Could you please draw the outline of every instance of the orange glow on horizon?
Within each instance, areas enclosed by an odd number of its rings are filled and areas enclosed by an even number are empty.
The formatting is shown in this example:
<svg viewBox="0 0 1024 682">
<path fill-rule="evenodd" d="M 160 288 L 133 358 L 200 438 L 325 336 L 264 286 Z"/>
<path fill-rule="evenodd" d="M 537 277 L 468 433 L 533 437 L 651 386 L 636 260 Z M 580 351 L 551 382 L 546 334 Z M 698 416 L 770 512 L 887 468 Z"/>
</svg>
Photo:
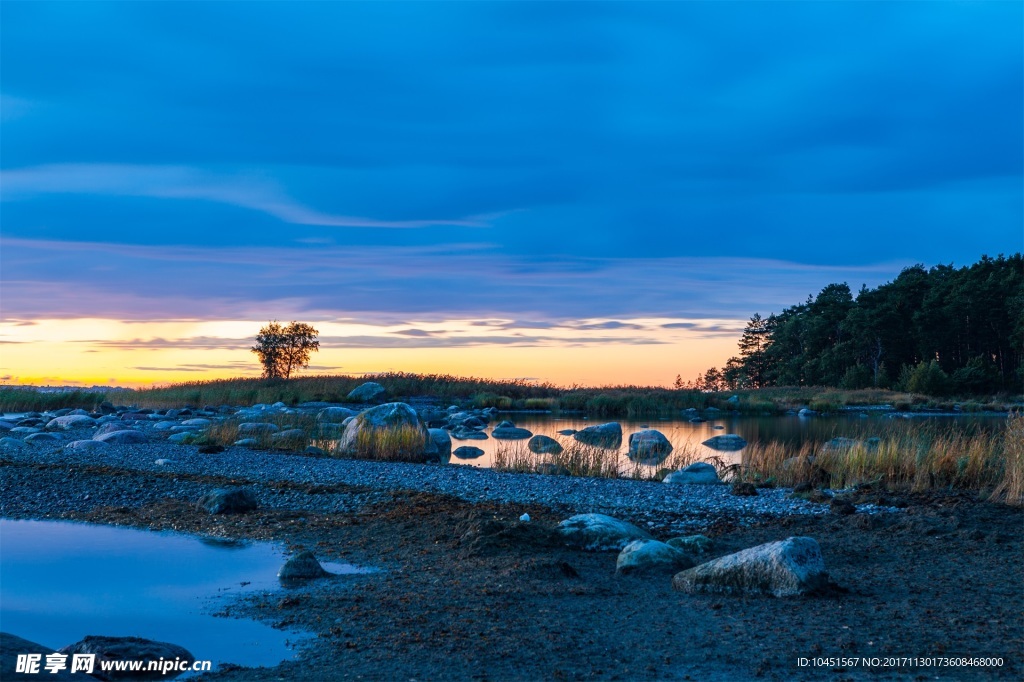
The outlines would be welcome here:
<svg viewBox="0 0 1024 682">
<path fill-rule="evenodd" d="M 692 327 L 680 328 L 678 320 L 644 319 L 619 322 L 585 320 L 541 328 L 517 328 L 502 320 L 455 320 L 394 325 L 347 321 L 312 322 L 320 333 L 321 349 L 299 376 L 348 374 L 358 375 L 397 371 L 504 379 L 523 378 L 567 386 L 637 385 L 670 386 L 678 373 L 686 381 L 734 356 L 743 321 L 709 320 L 685 322 Z M 263 321 L 155 321 L 137 322 L 82 318 L 65 320 L 7 321 L 0 323 L 0 378 L 8 385 L 64 385 L 141 387 L 191 381 L 260 376 L 260 365 L 248 348 Z"/>
</svg>

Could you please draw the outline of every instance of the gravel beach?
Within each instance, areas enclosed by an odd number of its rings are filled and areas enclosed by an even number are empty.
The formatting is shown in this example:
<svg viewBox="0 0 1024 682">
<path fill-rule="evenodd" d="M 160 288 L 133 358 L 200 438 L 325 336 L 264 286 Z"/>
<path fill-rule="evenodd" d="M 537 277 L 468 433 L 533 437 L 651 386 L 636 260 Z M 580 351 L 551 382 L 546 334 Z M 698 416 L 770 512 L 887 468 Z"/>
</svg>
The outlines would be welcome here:
<svg viewBox="0 0 1024 682">
<path fill-rule="evenodd" d="M 108 446 L 86 453 L 63 447 L 71 441 L 91 438 L 92 428 L 56 432 L 60 441 L 0 445 L 0 515 L 6 518 L 67 519 L 281 543 L 292 550 L 312 549 L 319 559 L 377 567 L 381 572 L 351 578 L 316 581 L 298 589 L 261 594 L 238 603 L 229 613 L 311 633 L 296 658 L 271 669 L 225 666 L 204 680 L 470 680 L 1019 679 L 1022 670 L 1024 596 L 1019 579 L 1024 517 L 1019 509 L 979 502 L 968 495 L 897 496 L 900 509 L 859 500 L 853 513 L 836 514 L 829 506 L 790 498 L 786 489 L 761 489 L 755 497 L 732 496 L 728 487 L 501 473 L 457 465 L 378 463 L 236 447 L 205 455 L 194 445 L 175 445 L 142 423 L 151 443 Z M 800 598 L 692 596 L 672 591 L 671 575 L 615 576 L 616 553 L 582 551 L 552 540 L 557 523 L 575 513 L 604 513 L 640 526 L 659 539 L 700 532 L 714 543 L 702 561 L 794 535 L 817 539 L 835 588 L 827 594 Z M 800 658 L 854 657 L 1002 657 L 999 667 L 800 665 Z M 211 489 L 237 486 L 254 491 L 259 508 L 246 514 L 213 515 L 195 505 Z"/>
</svg>

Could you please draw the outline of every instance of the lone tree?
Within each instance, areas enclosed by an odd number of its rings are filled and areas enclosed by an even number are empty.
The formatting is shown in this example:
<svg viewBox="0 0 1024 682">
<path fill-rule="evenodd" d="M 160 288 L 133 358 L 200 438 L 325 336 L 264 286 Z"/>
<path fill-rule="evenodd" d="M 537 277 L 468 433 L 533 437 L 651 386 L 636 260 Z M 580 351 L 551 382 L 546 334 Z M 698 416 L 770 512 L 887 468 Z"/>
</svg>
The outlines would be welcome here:
<svg viewBox="0 0 1024 682">
<path fill-rule="evenodd" d="M 293 321 L 285 327 L 275 321 L 262 328 L 256 338 L 256 345 L 250 350 L 258 356 L 263 367 L 264 378 L 290 378 L 292 372 L 308 366 L 311 352 L 317 352 L 319 348 L 318 331 L 310 325 Z"/>
</svg>

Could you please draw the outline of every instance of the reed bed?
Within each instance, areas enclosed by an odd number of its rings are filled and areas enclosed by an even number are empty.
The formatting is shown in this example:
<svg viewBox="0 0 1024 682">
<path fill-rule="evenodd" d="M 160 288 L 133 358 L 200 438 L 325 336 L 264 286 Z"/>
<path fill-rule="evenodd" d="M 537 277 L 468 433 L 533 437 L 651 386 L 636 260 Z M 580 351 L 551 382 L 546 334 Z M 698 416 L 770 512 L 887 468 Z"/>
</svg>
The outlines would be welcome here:
<svg viewBox="0 0 1024 682">
<path fill-rule="evenodd" d="M 824 443 L 805 442 L 798 450 L 781 442 L 753 443 L 744 450 L 742 466 L 736 470 L 737 477 L 760 481 L 772 481 L 784 486 L 791 486 L 816 475 L 825 477 L 832 488 L 847 488 L 866 483 L 878 484 L 890 489 L 917 492 L 942 489 L 976 490 L 991 499 L 1018 506 L 1024 504 L 1024 416 L 1014 413 L 1009 416 L 1004 430 L 991 431 L 985 430 L 963 431 L 937 425 L 901 424 L 887 431 L 875 445 L 861 440 L 849 448 L 827 448 Z"/>
<path fill-rule="evenodd" d="M 526 473 L 535 473 L 603 478 L 622 478 L 636 480 L 661 480 L 669 472 L 682 468 L 701 459 L 696 448 L 679 448 L 663 461 L 632 461 L 618 449 L 601 448 L 579 442 L 569 438 L 561 438 L 562 452 L 555 454 L 538 454 L 530 451 L 525 440 L 504 442 L 497 446 L 491 468 L 500 471 Z"/>
</svg>

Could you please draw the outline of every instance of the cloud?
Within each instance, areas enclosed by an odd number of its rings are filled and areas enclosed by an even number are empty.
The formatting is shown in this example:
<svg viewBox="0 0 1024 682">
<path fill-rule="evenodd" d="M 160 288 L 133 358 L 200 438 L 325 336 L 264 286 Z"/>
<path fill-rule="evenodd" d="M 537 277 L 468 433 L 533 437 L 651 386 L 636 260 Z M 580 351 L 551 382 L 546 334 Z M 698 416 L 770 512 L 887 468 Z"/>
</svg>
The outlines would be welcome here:
<svg viewBox="0 0 1024 682">
<path fill-rule="evenodd" d="M 403 220 L 392 221 L 324 213 L 296 202 L 285 194 L 275 182 L 253 175 L 220 175 L 194 168 L 179 166 L 150 166 L 107 164 L 52 164 L 32 167 L 0 171 L 0 184 L 3 200 L 8 201 L 50 194 L 80 194 L 212 201 L 262 212 L 291 224 L 339 227 L 377 228 L 421 228 L 441 226 L 486 227 L 498 214 L 452 219 Z"/>
</svg>

